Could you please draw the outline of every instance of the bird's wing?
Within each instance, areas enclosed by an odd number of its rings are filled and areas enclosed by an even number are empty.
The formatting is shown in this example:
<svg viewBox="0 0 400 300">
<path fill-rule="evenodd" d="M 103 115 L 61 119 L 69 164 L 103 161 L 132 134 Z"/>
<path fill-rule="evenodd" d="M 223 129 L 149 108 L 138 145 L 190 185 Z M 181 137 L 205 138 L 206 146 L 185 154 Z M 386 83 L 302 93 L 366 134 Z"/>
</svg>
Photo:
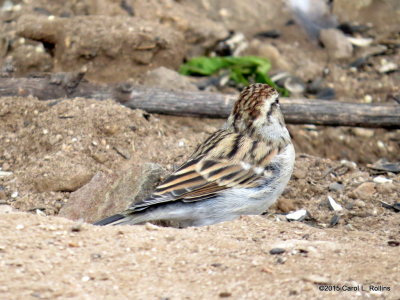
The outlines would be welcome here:
<svg viewBox="0 0 400 300">
<path fill-rule="evenodd" d="M 269 149 L 262 158 L 262 165 L 257 164 L 253 165 L 243 160 L 234 160 L 204 155 L 190 160 L 183 165 L 163 181 L 155 190 L 151 197 L 133 204 L 128 210 L 128 213 L 146 209 L 151 206 L 176 201 L 191 202 L 204 200 L 213 197 L 225 190 L 231 188 L 248 188 L 258 186 L 263 179 L 267 183 L 271 177 L 276 176 L 276 171 L 270 163 L 274 156 L 278 154 L 278 149 Z M 242 159 L 249 154 L 244 152 Z"/>
</svg>

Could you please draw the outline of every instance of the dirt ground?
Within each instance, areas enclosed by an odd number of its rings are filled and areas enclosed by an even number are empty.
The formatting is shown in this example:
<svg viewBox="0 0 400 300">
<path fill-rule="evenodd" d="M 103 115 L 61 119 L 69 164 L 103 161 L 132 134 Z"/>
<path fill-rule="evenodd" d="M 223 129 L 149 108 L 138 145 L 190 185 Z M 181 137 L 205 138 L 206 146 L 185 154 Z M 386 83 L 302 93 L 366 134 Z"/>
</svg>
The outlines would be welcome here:
<svg viewBox="0 0 400 300">
<path fill-rule="evenodd" d="M 390 205 L 400 203 L 400 173 L 373 170 L 369 166 L 382 158 L 393 162 L 400 161 L 400 130 L 316 126 L 312 125 L 288 125 L 296 150 L 296 166 L 290 183 L 277 203 L 264 216 L 254 216 L 203 228 L 174 229 L 147 224 L 142 226 L 98 227 L 58 216 L 62 210 L 76 200 L 100 173 L 106 178 L 119 178 L 125 169 L 138 170 L 148 163 L 155 163 L 170 172 L 186 159 L 198 144 L 223 124 L 224 120 L 163 116 L 129 109 L 110 100 L 98 101 L 87 99 L 56 99 L 42 102 L 34 98 L 2 97 L 0 104 L 0 299 L 283 299 L 400 299 L 399 267 L 400 227 L 399 211 L 382 206 L 382 201 Z M 68 1 L 14 1 L 12 6 L 1 0 L 0 61 L 5 76 L 27 76 L 43 72 L 75 71 L 86 68 L 88 80 L 95 82 L 114 82 L 123 79 L 140 82 L 144 71 L 163 66 L 176 69 L 185 57 L 206 52 L 231 30 L 243 30 L 250 43 L 246 54 L 269 55 L 277 69 L 290 72 L 307 82 L 321 76 L 326 68 L 330 71 L 323 79 L 324 85 L 334 88 L 339 101 L 394 103 L 390 96 L 399 94 L 399 72 L 381 73 L 377 71 L 385 62 L 400 62 L 398 29 L 390 19 L 382 23 L 372 12 L 379 8 L 379 15 L 392 12 L 381 3 L 361 8 L 353 15 L 344 1 L 336 1 L 335 12 L 345 21 L 373 22 L 369 35 L 374 39 L 374 46 L 386 45 L 388 52 L 370 58 L 368 64 L 356 69 L 348 67 L 366 48 L 356 48 L 352 57 L 344 60 L 333 60 L 322 47 L 309 42 L 297 26 L 286 26 L 291 14 L 281 2 L 256 1 L 255 7 L 243 7 L 240 0 L 225 6 L 224 1 Z M 253 37 L 256 32 L 277 28 L 283 35 L 271 42 Z M 283 214 L 303 208 L 309 213 L 303 222 L 288 222 Z M 335 212 L 328 204 L 328 195 L 343 208 Z M 255 28 L 256 20 L 268 20 L 267 24 Z"/>
</svg>

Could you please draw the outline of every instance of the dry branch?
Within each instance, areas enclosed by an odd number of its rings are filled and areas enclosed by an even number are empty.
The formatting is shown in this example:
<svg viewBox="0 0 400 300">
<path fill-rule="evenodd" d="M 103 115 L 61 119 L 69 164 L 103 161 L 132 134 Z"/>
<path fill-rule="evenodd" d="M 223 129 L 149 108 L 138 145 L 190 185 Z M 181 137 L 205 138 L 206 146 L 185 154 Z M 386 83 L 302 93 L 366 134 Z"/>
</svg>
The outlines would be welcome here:
<svg viewBox="0 0 400 300">
<path fill-rule="evenodd" d="M 177 115 L 225 118 L 229 113 L 236 96 L 202 92 L 187 92 L 171 91 L 128 84 L 100 85 L 93 84 L 82 80 L 83 74 L 76 74 L 67 73 L 63 74 L 56 74 L 47 78 L 0 78 L 0 96 L 34 96 L 41 100 L 47 100 L 78 97 L 91 98 L 99 100 L 112 99 L 130 108 L 138 108 L 153 113 Z M 386 128 L 400 128 L 400 104 L 365 104 L 320 100 L 286 98 L 281 100 L 283 112 L 287 123 L 294 124 L 309 124 L 343 126 L 377 127 Z"/>
</svg>

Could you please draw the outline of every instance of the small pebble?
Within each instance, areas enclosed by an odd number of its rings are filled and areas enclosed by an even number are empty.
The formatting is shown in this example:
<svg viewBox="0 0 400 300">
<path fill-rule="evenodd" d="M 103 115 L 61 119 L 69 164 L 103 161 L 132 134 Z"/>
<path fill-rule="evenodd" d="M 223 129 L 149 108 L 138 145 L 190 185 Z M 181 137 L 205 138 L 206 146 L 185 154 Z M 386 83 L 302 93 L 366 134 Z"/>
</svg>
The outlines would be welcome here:
<svg viewBox="0 0 400 300">
<path fill-rule="evenodd" d="M 70 228 L 71 232 L 80 232 L 82 229 L 82 223 L 78 223 L 76 224 L 75 224 Z"/>
<path fill-rule="evenodd" d="M 343 210 L 342 206 L 335 201 L 331 196 L 328 196 L 328 202 L 329 206 L 331 209 L 331 210 L 335 211 L 339 211 Z"/>
<path fill-rule="evenodd" d="M 13 175 L 13 172 L 1 171 L 0 169 L 0 177 L 5 177 Z"/>
<path fill-rule="evenodd" d="M 230 297 L 233 295 L 231 293 L 227 292 L 221 292 L 220 294 L 219 292 L 219 297 L 224 298 Z"/>
<path fill-rule="evenodd" d="M 383 183 L 392 183 L 393 180 L 391 179 L 389 179 L 383 176 L 378 176 L 376 177 L 372 180 L 376 183 L 382 184 Z"/>
<path fill-rule="evenodd" d="M 354 201 L 354 205 L 358 207 L 362 208 L 366 206 L 365 202 L 359 199 L 358 199 Z"/>
<path fill-rule="evenodd" d="M 38 209 L 36 209 L 35 212 L 36 214 L 42 216 L 46 216 L 46 215 L 42 210 Z"/>
<path fill-rule="evenodd" d="M 391 240 L 389 242 L 388 240 L 388 245 L 392 247 L 398 247 L 400 244 L 400 242 L 399 241 Z"/>
<path fill-rule="evenodd" d="M 373 100 L 371 95 L 365 95 L 364 98 L 364 102 L 367 103 L 371 103 L 372 101 Z"/>
<path fill-rule="evenodd" d="M 285 257 L 278 257 L 277 259 L 277 263 L 282 264 L 284 264 L 286 262 L 287 258 Z"/>
<path fill-rule="evenodd" d="M 388 73 L 396 71 L 398 68 L 397 64 L 390 62 L 384 61 L 380 67 L 379 67 L 378 71 L 381 73 Z"/>
<path fill-rule="evenodd" d="M 290 221 L 301 221 L 305 219 L 307 215 L 307 211 L 305 209 L 301 209 L 286 215 L 286 219 Z"/>
<path fill-rule="evenodd" d="M 336 182 L 333 183 L 328 186 L 329 191 L 342 192 L 344 189 L 344 185 L 340 183 Z"/>
<path fill-rule="evenodd" d="M 377 141 L 377 145 L 379 148 L 384 149 L 385 148 L 385 144 L 381 141 Z"/>
<path fill-rule="evenodd" d="M 276 255 L 283 254 L 286 250 L 282 248 L 274 248 L 272 249 L 268 252 L 272 255 Z"/>
<path fill-rule="evenodd" d="M 307 175 L 306 171 L 302 169 L 296 168 L 293 173 L 293 177 L 297 179 L 304 179 Z"/>
<path fill-rule="evenodd" d="M 374 130 L 370 129 L 362 128 L 355 127 L 357 128 L 353 128 L 352 131 L 355 135 L 360 137 L 371 138 L 375 134 Z"/>
<path fill-rule="evenodd" d="M 339 215 L 334 215 L 331 219 L 329 225 L 330 227 L 334 227 L 335 226 L 339 223 L 340 217 Z"/>
<path fill-rule="evenodd" d="M 11 194 L 11 198 L 17 198 L 19 193 L 16 191 Z"/>
<path fill-rule="evenodd" d="M 341 160 L 340 163 L 344 166 L 348 167 L 349 169 L 353 170 L 357 168 L 357 164 L 354 162 L 346 160 Z"/>
</svg>

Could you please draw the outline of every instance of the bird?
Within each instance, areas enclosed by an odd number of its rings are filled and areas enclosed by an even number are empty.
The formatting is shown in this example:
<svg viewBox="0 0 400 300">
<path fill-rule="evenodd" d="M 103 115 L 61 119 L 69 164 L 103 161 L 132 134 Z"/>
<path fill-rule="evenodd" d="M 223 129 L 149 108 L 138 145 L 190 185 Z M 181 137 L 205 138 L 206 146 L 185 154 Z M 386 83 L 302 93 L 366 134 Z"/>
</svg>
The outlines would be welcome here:
<svg viewBox="0 0 400 300">
<path fill-rule="evenodd" d="M 125 211 L 98 221 L 93 225 L 126 225 L 143 224 L 149 222 L 165 222 L 171 226 L 180 228 L 205 226 L 235 219 L 243 215 L 259 215 L 263 213 L 274 203 L 284 190 L 292 174 L 295 160 L 295 151 L 280 108 L 278 91 L 266 84 L 256 83 L 245 87 L 234 104 L 230 114 L 224 126 L 209 136 L 184 163 L 161 182 L 149 197 L 131 204 Z"/>
</svg>

